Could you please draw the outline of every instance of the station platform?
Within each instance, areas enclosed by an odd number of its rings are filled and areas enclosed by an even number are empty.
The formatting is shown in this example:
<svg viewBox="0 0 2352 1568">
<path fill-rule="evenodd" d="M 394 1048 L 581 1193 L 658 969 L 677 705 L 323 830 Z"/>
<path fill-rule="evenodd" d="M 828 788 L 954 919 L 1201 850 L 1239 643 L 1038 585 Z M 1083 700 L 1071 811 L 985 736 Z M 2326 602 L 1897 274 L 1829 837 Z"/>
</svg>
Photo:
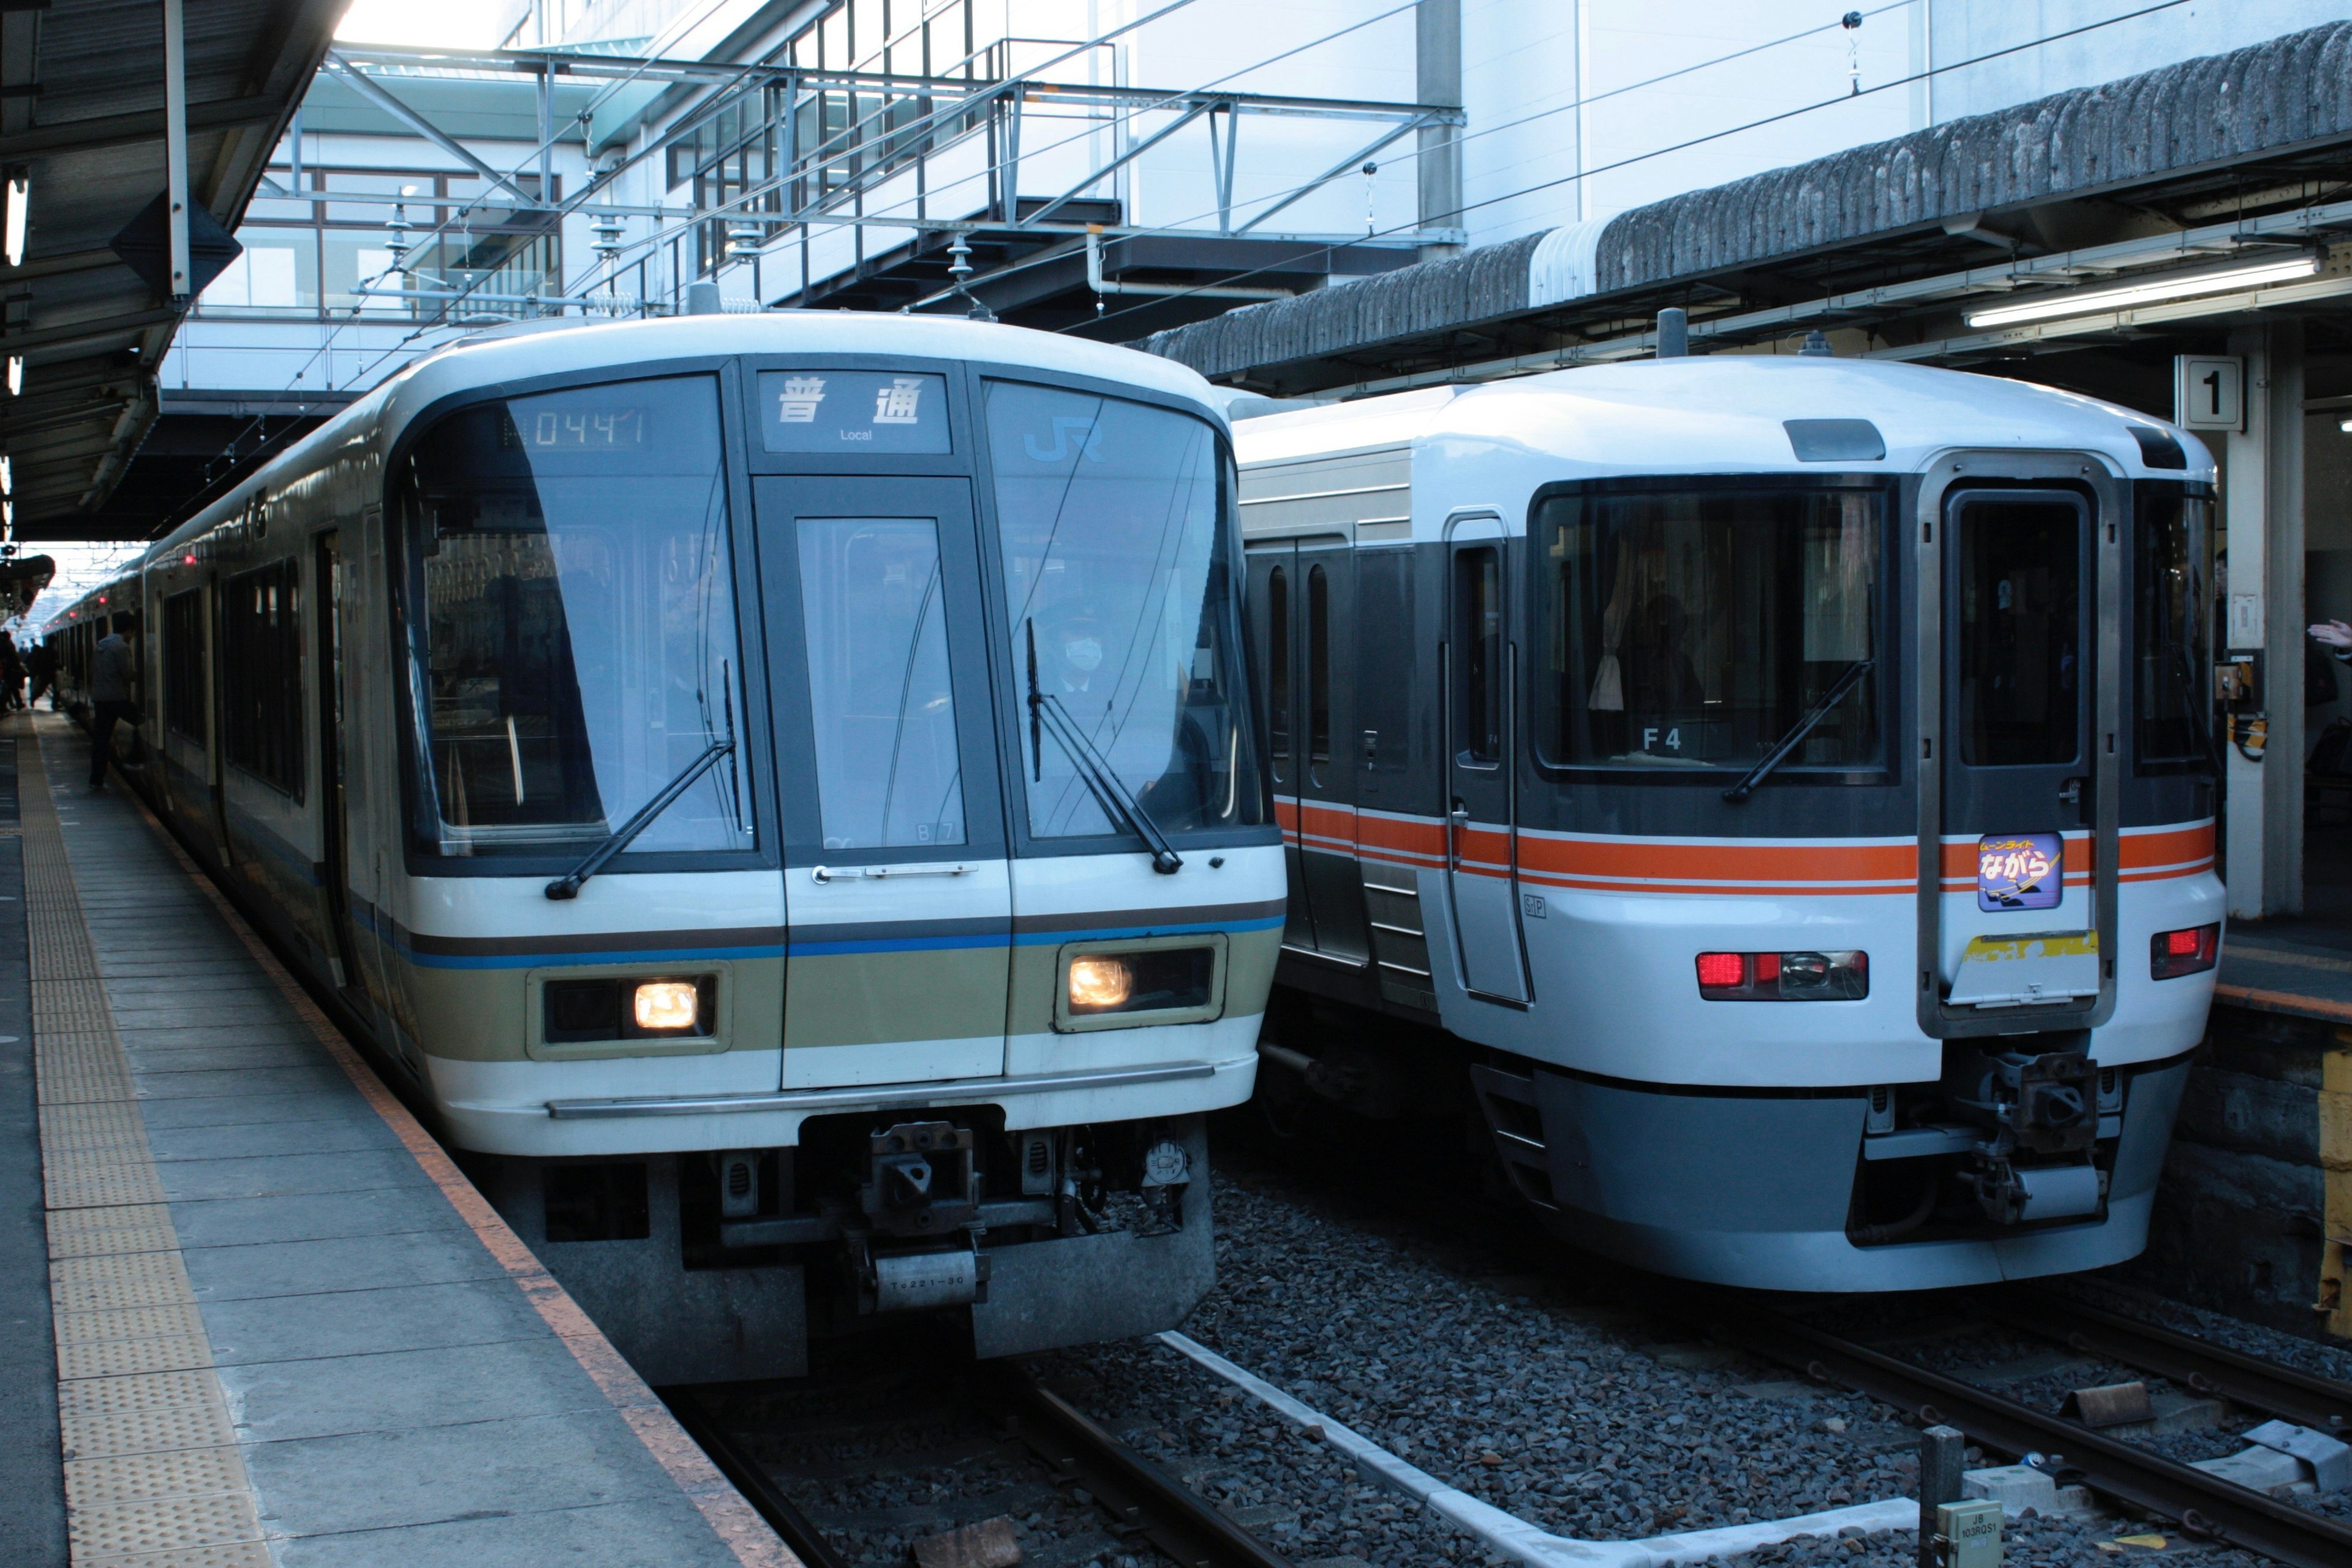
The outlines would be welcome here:
<svg viewBox="0 0 2352 1568">
<path fill-rule="evenodd" d="M 121 789 L 86 793 L 87 742 L 64 721 L 45 714 L 0 723 L 0 1251 L 5 1290 L 30 1295 L 46 1272 L 47 1310 L 0 1297 L 0 1410 L 11 1419 L 0 1557 L 10 1563 L 205 1568 L 548 1564 L 794 1568 L 798 1561 L 677 1426 L 667 1410 L 134 798 Z"/>
<path fill-rule="evenodd" d="M 2276 919 L 2230 930 L 2225 934 L 2216 989 L 2216 1004 L 2352 1026 L 2352 927 L 2343 922 L 2294 919 Z"/>
</svg>

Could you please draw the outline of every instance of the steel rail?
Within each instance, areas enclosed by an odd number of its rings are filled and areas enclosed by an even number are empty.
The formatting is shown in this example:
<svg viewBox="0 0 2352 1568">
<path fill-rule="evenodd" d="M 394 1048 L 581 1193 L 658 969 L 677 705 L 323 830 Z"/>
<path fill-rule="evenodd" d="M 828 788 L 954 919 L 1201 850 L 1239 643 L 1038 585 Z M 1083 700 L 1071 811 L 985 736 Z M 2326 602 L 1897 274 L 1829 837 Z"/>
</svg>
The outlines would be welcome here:
<svg viewBox="0 0 2352 1568">
<path fill-rule="evenodd" d="M 1157 1464 L 1118 1440 L 1086 1415 L 1010 1363 L 997 1363 L 989 1370 L 1006 1407 L 1014 1415 L 1014 1435 L 1061 1478 L 1084 1486 L 1106 1510 L 1183 1568 L 1291 1568 L 1287 1562 Z"/>
<path fill-rule="evenodd" d="M 2341 1568 L 2352 1560 L 2352 1530 L 2331 1520 L 1982 1389 L 1794 1321 L 1759 1310 L 1722 1322 L 1662 1295 L 1653 1295 L 1652 1304 L 1671 1316 L 1706 1322 L 1711 1334 L 1804 1372 L 1817 1381 L 1840 1384 L 1916 1415 L 1922 1422 L 1952 1424 L 1984 1447 L 2017 1455 L 2037 1450 L 2060 1453 L 2088 1486 L 2148 1514 L 2177 1520 L 2188 1532 L 2261 1553 L 2296 1568 Z"/>
<path fill-rule="evenodd" d="M 656 1391 L 680 1426 L 746 1500 L 766 1521 L 806 1568 L 850 1568 L 847 1563 L 760 1465 L 738 1447 L 732 1436 L 718 1424 L 694 1387 L 670 1387 Z"/>
<path fill-rule="evenodd" d="M 2352 1384 L 2277 1363 L 2038 1289 L 1994 1295 L 1984 1304 L 1991 1315 L 2021 1331 L 2055 1340 L 2082 1353 L 2095 1354 L 2159 1375 L 2197 1393 L 2218 1397 L 2326 1433 L 2340 1435 L 2352 1424 Z"/>
</svg>

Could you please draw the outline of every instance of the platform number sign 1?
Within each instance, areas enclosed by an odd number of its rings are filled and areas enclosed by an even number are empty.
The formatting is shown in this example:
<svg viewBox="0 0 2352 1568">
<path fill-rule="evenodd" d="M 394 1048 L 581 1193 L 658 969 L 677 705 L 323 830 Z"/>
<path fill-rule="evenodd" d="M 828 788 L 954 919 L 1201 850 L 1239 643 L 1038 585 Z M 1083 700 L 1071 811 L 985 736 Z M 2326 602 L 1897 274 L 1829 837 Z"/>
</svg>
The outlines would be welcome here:
<svg viewBox="0 0 2352 1568">
<path fill-rule="evenodd" d="M 2244 360 L 2237 356 L 2180 355 L 2175 358 L 2175 423 L 2187 429 L 2239 431 L 2244 427 Z"/>
</svg>

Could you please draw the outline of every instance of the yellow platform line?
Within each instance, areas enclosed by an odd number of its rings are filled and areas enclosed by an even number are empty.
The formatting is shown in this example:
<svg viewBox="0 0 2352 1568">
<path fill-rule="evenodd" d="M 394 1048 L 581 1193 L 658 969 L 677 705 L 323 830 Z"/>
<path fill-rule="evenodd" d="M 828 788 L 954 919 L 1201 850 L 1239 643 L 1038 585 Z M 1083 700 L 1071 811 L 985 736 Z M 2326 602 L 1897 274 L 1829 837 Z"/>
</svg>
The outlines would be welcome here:
<svg viewBox="0 0 2352 1568">
<path fill-rule="evenodd" d="M 16 738 L 45 1199 L 71 1563 L 78 1568 L 268 1568 L 272 1559 L 149 1144 L 127 1056 L 114 1027 L 35 732 L 19 718 L 5 726 Z"/>
<path fill-rule="evenodd" d="M 656 1462 L 684 1494 L 741 1568 L 803 1568 L 803 1563 L 677 1422 L 668 1409 L 467 1178 L 439 1143 L 379 1078 L 345 1037 L 152 811 L 134 798 L 130 800 L 157 840 L 260 970 L 499 1264 Z"/>
</svg>

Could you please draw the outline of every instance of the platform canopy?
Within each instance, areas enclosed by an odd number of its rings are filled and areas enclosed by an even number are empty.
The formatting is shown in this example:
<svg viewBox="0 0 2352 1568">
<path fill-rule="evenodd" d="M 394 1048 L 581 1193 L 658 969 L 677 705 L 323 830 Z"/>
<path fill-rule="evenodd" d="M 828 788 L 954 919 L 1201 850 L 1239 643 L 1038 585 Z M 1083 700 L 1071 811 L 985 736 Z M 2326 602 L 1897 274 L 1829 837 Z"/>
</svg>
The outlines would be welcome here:
<svg viewBox="0 0 2352 1568">
<path fill-rule="evenodd" d="M 1989 364 L 2064 350 L 2113 349 L 2162 328 L 2296 312 L 2342 332 L 2352 262 L 2352 22 L 2336 22 L 2231 52 L 2051 96 L 1635 208 L 1160 331 L 1139 344 L 1228 384 L 1274 395 L 1360 395 L 1649 356 L 1658 310 L 1685 309 L 1693 353 L 1770 345 L 1815 330 L 1843 336 L 1837 352 L 1954 364 Z M 2031 302 L 2023 320 L 2001 321 L 1999 305 Z"/>
<path fill-rule="evenodd" d="M 142 534 L 152 513 L 113 518 L 106 502 L 158 414 L 155 374 L 189 300 L 234 252 L 233 232 L 261 182 L 267 162 L 322 58 L 346 0 L 5 0 L 0 5 L 0 218 L 15 231 L 9 205 L 22 204 L 21 254 L 0 252 L 0 371 L 17 390 L 0 383 L 0 450 L 7 454 L 16 535 L 30 539 L 99 539 Z M 167 152 L 176 139 L 167 102 L 167 25 L 183 15 L 184 162 L 193 264 L 180 291 L 172 288 Z"/>
</svg>

